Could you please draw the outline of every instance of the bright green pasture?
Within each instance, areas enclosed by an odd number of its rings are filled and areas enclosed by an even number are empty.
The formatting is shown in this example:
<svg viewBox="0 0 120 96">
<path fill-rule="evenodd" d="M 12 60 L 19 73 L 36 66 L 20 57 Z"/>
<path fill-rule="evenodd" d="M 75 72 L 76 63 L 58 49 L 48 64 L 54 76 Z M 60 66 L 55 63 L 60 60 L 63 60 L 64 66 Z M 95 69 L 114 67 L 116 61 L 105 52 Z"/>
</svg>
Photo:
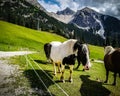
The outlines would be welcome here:
<svg viewBox="0 0 120 96">
<path fill-rule="evenodd" d="M 67 40 L 63 37 L 56 35 L 57 34 L 52 34 L 47 32 L 34 30 L 20 26 L 13 24 L 2 21 L 0 21 L 0 50 L 26 50 L 30 49 L 31 50 L 40 50 L 43 46 L 43 44 L 54 40 L 60 41 L 64 41 Z"/>
<path fill-rule="evenodd" d="M 54 96 L 66 96 L 67 93 L 70 96 L 119 96 L 120 92 L 120 79 L 117 75 L 117 85 L 115 86 L 110 85 L 113 83 L 113 75 L 114 74 L 110 73 L 109 78 L 109 80 L 107 84 L 105 84 L 103 83 L 105 79 L 105 69 L 103 64 L 101 63 L 96 63 L 91 61 L 92 65 L 91 69 L 87 71 L 82 71 L 83 68 L 82 65 L 80 66 L 78 70 L 76 70 L 74 68 L 73 74 L 73 83 L 68 82 L 69 74 L 69 70 L 67 66 L 66 65 L 65 75 L 64 73 L 65 81 L 67 82 L 63 83 L 60 80 L 60 78 L 61 74 L 59 73 L 58 72 L 56 76 L 53 75 L 53 65 L 49 63 L 46 62 L 46 58 L 45 57 L 44 52 L 39 52 L 39 53 L 27 56 L 27 60 L 26 57 L 21 57 L 26 61 L 22 61 L 24 66 L 24 73 L 23 71 L 24 76 L 28 79 L 29 82 L 26 82 L 30 84 L 31 88 L 38 88 L 38 90 L 43 90 L 45 95 L 46 93 L 48 96 L 51 94 Z M 40 75 L 40 77 L 43 81 L 42 83 L 39 78 L 39 77 Z M 35 70 L 39 76 L 36 75 L 37 74 L 33 71 Z M 75 68 L 77 65 L 77 61 L 76 64 L 74 67 Z M 47 90 L 44 85 L 45 83 Z M 38 93 L 36 92 L 36 94 L 40 94 Z M 50 93 L 48 91 L 49 89 Z M 33 67 L 31 67 L 32 65 Z M 34 67 L 34 69 L 32 68 Z M 44 81 L 44 84 L 43 83 Z"/>
</svg>

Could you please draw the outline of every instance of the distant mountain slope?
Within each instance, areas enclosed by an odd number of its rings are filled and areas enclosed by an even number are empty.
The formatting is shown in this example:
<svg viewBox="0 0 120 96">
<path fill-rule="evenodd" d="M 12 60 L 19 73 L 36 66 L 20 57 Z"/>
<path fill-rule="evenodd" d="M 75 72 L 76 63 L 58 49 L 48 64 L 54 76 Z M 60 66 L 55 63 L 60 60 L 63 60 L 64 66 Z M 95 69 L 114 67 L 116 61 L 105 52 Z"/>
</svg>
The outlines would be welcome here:
<svg viewBox="0 0 120 96">
<path fill-rule="evenodd" d="M 73 16 L 74 15 L 61 15 L 63 14 L 59 15 L 55 13 L 51 12 L 50 15 L 56 19 L 66 24 L 68 24 L 71 20 Z"/>
<path fill-rule="evenodd" d="M 116 46 L 120 46 L 120 20 L 117 19 L 117 18 L 107 15 L 102 14 L 95 11 L 94 10 L 87 7 L 86 7 L 82 9 L 77 11 L 77 12 L 71 15 L 71 18 L 69 18 L 69 22 L 66 23 L 73 24 L 85 32 L 92 33 L 90 34 L 98 35 L 107 41 L 104 41 L 109 45 L 113 44 L 111 45 Z M 64 14 L 64 10 L 59 12 L 61 13 L 61 15 L 63 11 L 63 15 Z M 66 16 L 65 14 L 64 16 Z"/>
<path fill-rule="evenodd" d="M 51 12 L 50 15 L 58 20 L 63 22 L 66 23 L 66 24 L 70 22 L 73 17 L 73 14 L 75 14 L 75 12 L 69 8 L 67 6 L 67 8 L 61 11 L 57 11 L 57 13 L 55 13 Z"/>
<path fill-rule="evenodd" d="M 27 0 L 2 0 L 0 3 L 0 20 L 4 20 L 12 23 L 24 26 L 30 28 L 40 30 L 46 31 L 53 32 L 66 37 L 69 38 L 70 38 L 70 36 L 69 32 L 70 32 L 75 29 L 76 29 L 76 27 L 71 25 L 72 24 L 64 24 L 64 23 L 59 21 L 52 17 L 53 16 L 48 15 L 47 11 L 36 1 L 38 0 L 29 0 L 25 1 Z M 30 2 L 26 2 L 28 1 L 29 1 Z"/>
<path fill-rule="evenodd" d="M 34 6 L 38 7 L 39 9 L 44 11 L 47 12 L 44 7 L 43 8 L 41 4 L 40 6 L 40 2 L 39 4 L 37 0 L 25 0 Z"/>
<path fill-rule="evenodd" d="M 94 34 L 98 34 L 104 38 L 105 38 L 104 35 L 104 31 L 103 24 L 101 24 L 101 17 L 100 19 L 101 15 L 101 14 L 98 13 L 91 9 L 87 7 L 83 8 L 85 9 L 79 10 L 78 10 L 74 16 L 74 18 L 68 23 L 72 23 L 76 25 L 81 29 L 89 31 L 91 29 L 93 29 L 92 33 Z"/>
<path fill-rule="evenodd" d="M 73 23 L 80 27 L 84 29 L 85 28 L 87 28 L 93 30 L 92 32 L 95 34 L 98 34 L 104 38 L 106 37 L 106 34 L 108 31 L 114 33 L 112 34 L 119 32 L 120 30 L 120 20 L 119 20 L 116 18 L 106 15 L 101 14 L 87 7 L 81 10 L 78 10 L 74 16 L 74 19 L 71 20 L 70 23 Z"/>
</svg>

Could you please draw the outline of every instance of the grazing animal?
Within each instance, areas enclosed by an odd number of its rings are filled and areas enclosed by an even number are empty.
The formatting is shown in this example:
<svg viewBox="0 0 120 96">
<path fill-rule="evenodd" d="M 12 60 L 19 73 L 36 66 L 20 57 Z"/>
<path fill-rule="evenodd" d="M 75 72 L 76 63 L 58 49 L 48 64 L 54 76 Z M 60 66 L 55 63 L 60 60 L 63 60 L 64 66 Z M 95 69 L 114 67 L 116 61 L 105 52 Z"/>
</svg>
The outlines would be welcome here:
<svg viewBox="0 0 120 96">
<path fill-rule="evenodd" d="M 66 64 L 69 65 L 70 68 L 70 77 L 69 77 L 69 81 L 72 82 L 73 80 L 72 80 L 72 72 L 73 72 L 73 67 L 74 67 L 75 61 L 76 60 L 76 57 L 75 54 L 69 55 L 68 57 L 65 57 L 62 62 L 63 65 L 64 65 Z M 63 79 L 63 77 L 60 78 Z M 64 73 L 62 73 L 63 75 Z M 64 71 L 63 71 L 64 72 Z"/>
<path fill-rule="evenodd" d="M 108 79 L 109 71 L 114 72 L 114 80 L 112 85 L 116 85 L 116 76 L 118 72 L 119 74 L 119 78 L 120 76 L 120 48 L 116 49 L 115 49 L 111 46 L 106 46 L 105 48 L 105 52 L 104 61 L 106 72 L 106 79 L 104 83 L 107 83 Z"/>
<path fill-rule="evenodd" d="M 81 61 L 84 67 L 83 71 L 84 70 L 90 70 L 88 69 L 92 66 L 91 65 L 89 57 L 89 50 L 87 44 L 81 44 L 78 48 L 77 58 L 78 64 L 79 65 L 75 68 L 78 69 L 79 68 Z M 87 65 L 89 66 L 86 66 Z"/>
<path fill-rule="evenodd" d="M 76 68 L 77 70 L 79 67 L 81 62 L 83 64 L 84 68 L 83 70 L 88 70 L 91 66 L 90 60 L 89 57 L 89 52 L 90 54 L 89 49 L 87 45 L 88 44 L 79 44 L 78 48 L 77 57 L 78 64 Z M 50 53 L 51 47 L 52 45 L 56 45 L 57 46 L 61 44 L 61 42 L 55 41 L 54 41 L 50 43 L 46 43 L 44 46 L 44 50 L 46 55 L 47 60 L 50 61 Z M 87 65 L 89 66 L 86 66 Z M 58 69 L 59 69 L 59 68 L 58 67 Z"/>
<path fill-rule="evenodd" d="M 54 41 L 47 44 L 48 46 L 43 46 L 46 47 L 50 46 L 50 45 L 52 46 L 48 48 L 44 48 L 44 49 L 49 49 L 47 51 L 49 52 L 44 52 L 49 54 L 49 58 L 52 62 L 54 66 L 54 74 L 56 74 L 56 66 L 55 66 L 57 63 L 59 72 L 61 71 L 60 68 L 60 64 L 62 67 L 62 71 L 64 71 L 64 66 L 62 63 L 62 61 L 65 57 L 69 57 L 68 56 L 73 54 L 77 54 L 77 53 L 80 48 L 78 47 L 82 44 L 77 40 L 73 39 L 70 39 L 64 42 L 63 43 Z M 89 67 L 87 63 L 86 65 L 83 66 L 87 66 L 84 68 L 89 68 L 90 66 Z M 64 72 L 63 73 L 61 77 L 63 81 L 64 78 L 63 77 Z M 47 50 L 43 50 L 45 51 Z M 47 55 L 46 56 L 47 58 Z"/>
</svg>

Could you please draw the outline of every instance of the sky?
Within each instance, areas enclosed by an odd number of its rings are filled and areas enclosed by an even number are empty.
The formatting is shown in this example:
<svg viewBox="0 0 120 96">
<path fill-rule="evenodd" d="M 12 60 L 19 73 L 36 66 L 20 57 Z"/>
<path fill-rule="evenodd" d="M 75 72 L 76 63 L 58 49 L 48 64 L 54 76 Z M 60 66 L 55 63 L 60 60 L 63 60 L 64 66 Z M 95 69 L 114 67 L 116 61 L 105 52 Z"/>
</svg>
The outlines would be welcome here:
<svg viewBox="0 0 120 96">
<path fill-rule="evenodd" d="M 81 9 L 87 6 L 88 7 L 89 7 L 95 10 L 96 11 L 104 14 L 113 16 L 119 19 L 120 19 L 120 0 L 38 0 L 38 1 L 46 10 L 50 12 L 54 12 L 57 13 L 55 12 L 60 11 L 66 8 L 67 7 L 68 7 L 73 10 L 76 11 Z"/>
</svg>

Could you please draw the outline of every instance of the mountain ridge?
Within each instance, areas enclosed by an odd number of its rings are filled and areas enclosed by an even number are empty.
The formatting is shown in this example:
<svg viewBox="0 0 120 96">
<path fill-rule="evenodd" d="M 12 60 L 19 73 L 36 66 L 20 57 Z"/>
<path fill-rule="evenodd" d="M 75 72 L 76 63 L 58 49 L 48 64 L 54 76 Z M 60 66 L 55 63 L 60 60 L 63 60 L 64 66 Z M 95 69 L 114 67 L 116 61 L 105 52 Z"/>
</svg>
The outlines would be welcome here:
<svg viewBox="0 0 120 96">
<path fill-rule="evenodd" d="M 75 12 L 71 9 L 68 7 L 65 8 L 65 9 L 61 11 L 57 11 L 56 14 L 61 15 L 73 15 Z"/>
<path fill-rule="evenodd" d="M 81 29 L 86 32 L 91 32 L 93 34 L 100 35 L 104 40 L 105 38 L 106 42 L 110 44 L 115 41 L 119 46 L 120 44 L 120 40 L 119 42 L 120 38 L 119 40 L 120 34 L 119 36 L 120 32 L 120 20 L 112 16 L 107 15 L 97 12 L 94 10 L 88 7 L 86 7 L 80 10 L 76 10 L 78 11 L 76 12 L 71 16 L 73 18 L 70 18 L 71 20 L 70 19 L 68 23 L 71 24 L 73 24 L 79 28 L 80 29 Z M 118 36 L 114 36 L 117 34 L 118 34 Z M 117 38 L 117 39 L 114 38 L 118 37 Z M 111 43 L 109 43 L 110 41 Z"/>
</svg>

